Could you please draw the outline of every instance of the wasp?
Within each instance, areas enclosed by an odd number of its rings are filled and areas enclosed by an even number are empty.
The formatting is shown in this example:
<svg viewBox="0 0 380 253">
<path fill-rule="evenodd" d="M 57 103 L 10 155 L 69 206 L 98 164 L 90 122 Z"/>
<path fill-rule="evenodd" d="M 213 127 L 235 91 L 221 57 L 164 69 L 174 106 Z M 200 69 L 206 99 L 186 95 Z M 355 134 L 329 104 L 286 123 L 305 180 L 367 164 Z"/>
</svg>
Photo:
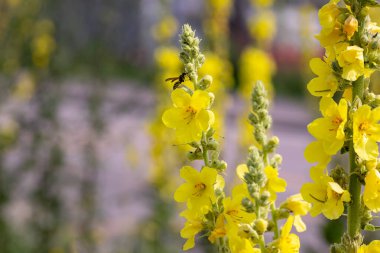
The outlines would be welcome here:
<svg viewBox="0 0 380 253">
<path fill-rule="evenodd" d="M 180 84 L 184 82 L 187 75 L 187 73 L 185 72 L 183 73 L 177 77 L 174 77 L 165 79 L 165 81 L 175 82 L 173 86 L 173 90 L 177 89 L 178 88 Z"/>
</svg>

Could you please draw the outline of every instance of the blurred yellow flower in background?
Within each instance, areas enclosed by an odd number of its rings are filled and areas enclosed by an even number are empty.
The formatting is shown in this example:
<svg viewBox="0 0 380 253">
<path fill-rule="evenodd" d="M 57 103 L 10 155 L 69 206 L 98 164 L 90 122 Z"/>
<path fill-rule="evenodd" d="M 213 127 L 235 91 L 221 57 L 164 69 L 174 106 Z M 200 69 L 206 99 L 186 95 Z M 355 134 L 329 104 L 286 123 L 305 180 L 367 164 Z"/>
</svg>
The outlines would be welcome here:
<svg viewBox="0 0 380 253">
<path fill-rule="evenodd" d="M 251 34 L 252 38 L 256 39 L 259 43 L 271 43 L 276 33 L 276 17 L 274 13 L 271 11 L 267 10 L 261 12 L 256 15 L 253 16 L 249 23 L 249 30 Z"/>
<path fill-rule="evenodd" d="M 177 34 L 178 24 L 176 20 L 173 16 L 167 15 L 165 15 L 157 24 L 152 27 L 152 35 L 155 40 L 159 42 L 162 42 L 168 40 L 174 36 L 174 34 Z"/>
<path fill-rule="evenodd" d="M 250 47 L 244 50 L 241 56 L 239 66 L 240 66 L 241 88 L 242 92 L 244 96 L 249 97 L 252 89 L 255 83 L 260 80 L 265 86 L 265 88 L 270 95 L 273 91 L 272 84 L 272 76 L 276 70 L 276 65 L 273 59 L 269 54 L 262 50 Z"/>
</svg>

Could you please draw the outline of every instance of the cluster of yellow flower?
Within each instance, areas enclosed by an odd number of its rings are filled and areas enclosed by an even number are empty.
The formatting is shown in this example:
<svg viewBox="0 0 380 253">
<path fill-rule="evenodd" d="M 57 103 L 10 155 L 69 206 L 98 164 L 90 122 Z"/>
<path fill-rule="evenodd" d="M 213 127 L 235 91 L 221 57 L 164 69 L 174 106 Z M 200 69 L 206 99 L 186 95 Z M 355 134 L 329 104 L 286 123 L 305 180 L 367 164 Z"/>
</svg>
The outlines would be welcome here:
<svg viewBox="0 0 380 253">
<path fill-rule="evenodd" d="M 320 9 L 318 15 L 322 30 L 316 37 L 327 52 L 323 59 L 315 58 L 310 61 L 311 69 L 317 76 L 308 83 L 307 88 L 312 95 L 320 97 L 320 110 L 323 117 L 316 119 L 308 125 L 308 131 L 317 140 L 306 146 L 305 157 L 308 162 L 317 164 L 310 170 L 310 175 L 313 182 L 304 184 L 301 189 L 301 193 L 304 199 L 312 204 L 311 215 L 315 216 L 321 213 L 329 219 L 337 219 L 343 214 L 346 206 L 348 211 L 347 232 L 342 239 L 341 243 L 333 246 L 333 252 L 376 252 L 370 250 L 378 247 L 380 241 L 375 241 L 367 246 L 360 246 L 362 242 L 361 229 L 376 230 L 370 222 L 372 219 L 371 212 L 380 212 L 380 178 L 378 158 L 379 154 L 377 141 L 380 142 L 380 102 L 380 98 L 369 90 L 369 79 L 372 73 L 379 68 L 380 60 L 380 42 L 378 35 L 380 28 L 377 24 L 371 21 L 368 12 L 372 6 L 380 6 L 376 1 L 364 0 L 332 0 Z M 350 170 L 346 172 L 342 167 L 338 166 L 329 172 L 327 168 L 332 156 L 339 152 L 343 154 L 349 151 L 350 160 Z M 361 193 L 362 183 L 365 191 Z M 340 100 L 335 103 L 334 98 Z"/>
<path fill-rule="evenodd" d="M 254 135 L 258 146 L 250 146 L 247 163 L 239 165 L 236 171 L 242 183 L 233 187 L 231 197 L 226 196 L 224 189 L 225 182 L 222 175 L 228 165 L 219 159 L 219 145 L 214 136 L 215 132 L 213 128 L 215 116 L 211 108 L 215 99 L 215 95 L 208 90 L 212 82 L 211 76 L 205 75 L 198 81 L 198 70 L 206 59 L 199 49 L 199 40 L 189 25 L 184 25 L 180 39 L 182 49 L 180 56 L 185 68 L 185 75 L 191 80 L 191 85 L 180 83 L 171 93 L 173 107 L 165 111 L 162 116 L 162 121 L 167 127 L 175 129 L 177 141 L 188 144 L 192 149 L 188 154 L 189 160 L 203 160 L 204 164 L 200 171 L 190 166 L 184 166 L 180 171 L 181 177 L 186 181 L 175 191 L 174 198 L 177 202 L 183 202 L 187 204 L 187 209 L 180 214 L 187 220 L 181 232 L 181 236 L 186 239 L 183 249 L 187 250 L 195 246 L 195 238 L 199 233 L 203 237 L 207 237 L 210 242 L 217 245 L 219 252 L 241 253 L 246 252 L 299 252 L 300 244 L 298 236 L 290 232 L 294 224 L 298 232 L 306 231 L 306 227 L 300 217 L 306 215 L 311 207 L 299 194 L 290 197 L 276 209 L 277 192 L 284 192 L 286 188 L 286 181 L 279 177 L 278 171 L 282 158 L 275 151 L 279 141 L 277 137 L 268 138 L 267 133 L 271 126 L 271 119 L 268 113 L 268 99 L 264 86 L 260 83 L 256 83 L 252 97 L 252 111 L 249 116 L 249 120 L 254 127 Z M 264 233 L 273 233 L 273 241 L 265 242 Z M 278 221 L 286 218 L 284 226 L 280 229 Z"/>
</svg>

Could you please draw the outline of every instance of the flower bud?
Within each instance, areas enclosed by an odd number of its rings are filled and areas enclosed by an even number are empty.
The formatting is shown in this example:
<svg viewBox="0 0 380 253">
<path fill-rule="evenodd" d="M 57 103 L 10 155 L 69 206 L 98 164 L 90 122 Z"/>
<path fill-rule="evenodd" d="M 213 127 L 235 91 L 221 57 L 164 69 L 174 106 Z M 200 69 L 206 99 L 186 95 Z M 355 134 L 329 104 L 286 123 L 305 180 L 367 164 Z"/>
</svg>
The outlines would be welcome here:
<svg viewBox="0 0 380 253">
<path fill-rule="evenodd" d="M 203 90 L 207 89 L 211 85 L 213 80 L 212 76 L 208 75 L 206 75 L 200 80 L 199 85 L 199 87 Z"/>
<path fill-rule="evenodd" d="M 358 31 L 358 20 L 352 15 L 350 15 L 345 21 L 343 27 L 343 32 L 346 33 L 348 39 L 352 39 L 351 38 L 354 34 L 354 33 Z"/>
<path fill-rule="evenodd" d="M 263 191 L 260 197 L 260 202 L 261 206 L 268 206 L 270 203 L 269 199 L 270 197 L 270 192 L 268 191 Z"/>
<path fill-rule="evenodd" d="M 200 152 L 200 149 L 197 149 L 193 152 L 188 152 L 187 154 L 187 158 L 191 161 L 195 160 L 199 160 L 203 159 L 202 152 Z"/>
<path fill-rule="evenodd" d="M 210 140 L 212 141 L 209 141 L 206 145 L 207 150 L 217 150 L 218 148 L 218 143 L 214 140 Z"/>
<path fill-rule="evenodd" d="M 255 224 L 255 229 L 259 235 L 260 235 L 264 234 L 267 230 L 268 226 L 268 221 L 261 218 L 256 220 L 255 219 L 254 226 Z"/>
<path fill-rule="evenodd" d="M 221 172 L 225 171 L 227 168 L 227 163 L 224 161 L 220 161 L 220 162 L 216 169 Z"/>
<path fill-rule="evenodd" d="M 252 202 L 249 198 L 243 198 L 242 201 L 242 205 L 248 213 L 253 213 L 255 210 L 254 204 Z"/>
<path fill-rule="evenodd" d="M 275 154 L 271 159 L 270 163 L 272 167 L 277 168 L 281 165 L 282 161 L 282 156 L 279 154 Z"/>
<path fill-rule="evenodd" d="M 279 138 L 277 136 L 273 136 L 269 141 L 266 147 L 266 151 L 269 153 L 272 153 L 277 147 L 279 143 Z"/>
<path fill-rule="evenodd" d="M 259 238 L 259 237 L 256 231 L 248 224 L 241 224 L 239 227 L 238 234 L 240 237 L 250 239 L 254 239 L 254 240 Z"/>
</svg>

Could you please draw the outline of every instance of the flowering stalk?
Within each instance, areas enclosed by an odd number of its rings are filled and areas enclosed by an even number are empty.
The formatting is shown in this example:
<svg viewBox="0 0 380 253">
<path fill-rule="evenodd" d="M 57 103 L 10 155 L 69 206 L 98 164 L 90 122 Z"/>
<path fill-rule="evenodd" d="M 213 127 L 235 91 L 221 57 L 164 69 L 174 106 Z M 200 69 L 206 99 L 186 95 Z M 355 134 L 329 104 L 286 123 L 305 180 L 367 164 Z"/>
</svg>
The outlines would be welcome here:
<svg viewBox="0 0 380 253">
<path fill-rule="evenodd" d="M 346 252 L 350 253 L 363 252 L 370 246 L 362 245 L 363 237 L 361 233 L 363 229 L 368 230 L 375 230 L 374 226 L 370 223 L 373 218 L 371 213 L 380 211 L 380 196 L 377 191 L 380 187 L 380 176 L 378 162 L 379 153 L 378 148 L 380 124 L 378 122 L 380 118 L 379 97 L 370 91 L 369 86 L 370 75 L 379 68 L 380 58 L 380 42 L 377 36 L 380 31 L 380 27 L 370 20 L 368 12 L 372 6 L 379 6 L 378 2 L 371 0 L 345 0 L 344 5 L 338 0 L 332 0 L 320 9 L 319 14 L 322 29 L 317 38 L 326 50 L 326 54 L 323 60 L 316 58 L 311 60 L 310 65 L 313 72 L 319 76 L 308 82 L 308 89 L 312 95 L 321 97 L 320 108 L 323 117 L 315 120 L 308 125 L 308 130 L 317 140 L 308 145 L 305 151 L 305 157 L 310 162 L 318 164 L 311 169 L 310 175 L 314 182 L 303 185 L 301 192 L 305 199 L 313 205 L 311 212 L 313 216 L 323 213 L 328 219 L 338 219 L 347 207 L 347 231 L 343 236 L 340 243 L 332 246 L 331 252 Z M 340 165 L 328 172 L 327 166 L 332 156 L 338 152 L 343 153 L 349 151 L 350 168 L 345 171 Z M 336 103 L 332 98 L 337 93 L 342 98 Z M 365 186 L 362 194 L 362 185 Z"/>
</svg>

